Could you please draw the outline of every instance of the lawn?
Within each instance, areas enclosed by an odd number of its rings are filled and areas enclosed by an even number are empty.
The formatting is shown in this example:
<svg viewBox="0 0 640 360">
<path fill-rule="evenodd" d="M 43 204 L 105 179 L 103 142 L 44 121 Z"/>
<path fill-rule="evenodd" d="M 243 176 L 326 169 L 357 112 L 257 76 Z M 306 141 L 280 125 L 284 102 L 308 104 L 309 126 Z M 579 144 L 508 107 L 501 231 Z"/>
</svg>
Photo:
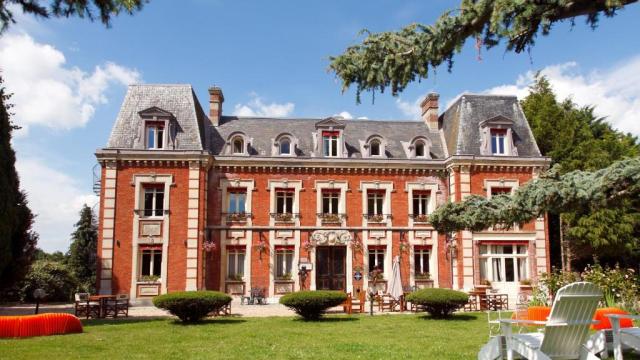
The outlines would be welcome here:
<svg viewBox="0 0 640 360">
<path fill-rule="evenodd" d="M 486 315 L 479 313 L 468 313 L 454 316 L 452 320 L 436 320 L 424 315 L 348 316 L 332 315 L 319 322 L 306 322 L 290 317 L 252 318 L 216 318 L 197 325 L 182 325 L 169 319 L 147 320 L 105 320 L 85 321 L 84 333 L 80 334 L 22 339 L 0 340 L 0 359 L 59 359 L 174 358 L 279 359 L 474 359 L 482 344 L 487 341 L 488 333 Z"/>
</svg>

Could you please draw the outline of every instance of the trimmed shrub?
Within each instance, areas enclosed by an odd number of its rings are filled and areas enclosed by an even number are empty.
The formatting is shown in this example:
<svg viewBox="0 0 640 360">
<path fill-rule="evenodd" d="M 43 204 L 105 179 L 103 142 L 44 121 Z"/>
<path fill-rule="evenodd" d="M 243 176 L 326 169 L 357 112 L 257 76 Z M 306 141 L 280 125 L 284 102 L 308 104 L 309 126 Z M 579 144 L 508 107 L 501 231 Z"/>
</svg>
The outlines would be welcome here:
<svg viewBox="0 0 640 360">
<path fill-rule="evenodd" d="M 157 296 L 153 298 L 153 303 L 156 307 L 167 310 L 173 315 L 177 316 L 182 322 L 197 322 L 213 311 L 217 311 L 231 302 L 231 297 L 220 292 L 214 291 L 186 291 L 184 292 L 176 292 Z"/>
<path fill-rule="evenodd" d="M 340 291 L 333 291 L 320 290 L 316 291 L 301 291 L 287 294 L 280 298 L 280 303 L 290 308 L 306 320 L 318 320 L 326 311 L 328 309 L 339 305 L 346 301 L 347 295 Z"/>
<path fill-rule="evenodd" d="M 455 311 L 466 304 L 468 301 L 468 294 L 462 292 L 449 289 L 433 288 L 428 288 L 413 292 L 407 296 L 406 300 L 415 304 L 423 306 L 427 312 L 434 317 L 441 318 L 448 317 Z"/>
</svg>

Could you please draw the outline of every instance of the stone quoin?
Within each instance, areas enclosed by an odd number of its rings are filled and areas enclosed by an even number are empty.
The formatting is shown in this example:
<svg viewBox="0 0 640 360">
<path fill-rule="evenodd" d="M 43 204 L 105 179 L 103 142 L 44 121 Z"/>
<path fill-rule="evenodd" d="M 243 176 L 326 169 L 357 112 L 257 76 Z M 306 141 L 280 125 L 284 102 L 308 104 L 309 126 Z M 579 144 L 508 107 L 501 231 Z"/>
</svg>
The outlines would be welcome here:
<svg viewBox="0 0 640 360">
<path fill-rule="evenodd" d="M 209 88 L 210 108 L 207 116 L 190 85 L 131 85 L 128 90 L 106 146 L 95 153 L 102 168 L 101 179 L 98 252 L 99 268 L 97 284 L 101 294 L 128 293 L 134 300 L 172 291 L 208 289 L 246 296 L 254 288 L 262 288 L 271 301 L 282 294 L 301 289 L 332 289 L 355 293 L 369 290 L 373 268 L 383 273 L 376 285 L 383 292 L 391 275 L 392 259 L 399 255 L 404 288 L 429 286 L 469 290 L 489 280 L 493 287 L 515 299 L 520 281 L 532 279 L 549 270 L 549 245 L 545 217 L 520 226 L 490 228 L 479 232 L 462 231 L 449 235 L 436 232 L 429 222 L 429 214 L 447 201 L 460 201 L 471 194 L 486 196 L 512 192 L 547 169 L 550 160 L 541 155 L 516 97 L 464 94 L 439 115 L 438 94 L 429 93 L 421 105 L 422 119 L 407 121 L 351 120 L 335 116 L 322 119 L 241 117 L 223 115 L 224 96 L 220 87 Z M 299 264 L 309 266 L 304 285 L 300 283 Z"/>
</svg>

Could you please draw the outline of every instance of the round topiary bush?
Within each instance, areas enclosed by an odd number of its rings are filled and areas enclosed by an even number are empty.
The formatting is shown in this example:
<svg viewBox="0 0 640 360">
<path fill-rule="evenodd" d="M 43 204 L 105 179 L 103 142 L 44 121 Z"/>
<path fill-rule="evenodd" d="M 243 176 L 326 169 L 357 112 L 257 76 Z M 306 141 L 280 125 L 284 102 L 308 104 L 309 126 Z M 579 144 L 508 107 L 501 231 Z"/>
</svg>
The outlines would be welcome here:
<svg viewBox="0 0 640 360">
<path fill-rule="evenodd" d="M 280 298 L 280 303 L 292 309 L 306 320 L 318 320 L 326 311 L 328 309 L 339 305 L 346 301 L 347 295 L 340 291 L 333 291 L 320 290 L 316 291 L 301 291 L 287 294 Z"/>
<path fill-rule="evenodd" d="M 184 292 L 176 292 L 157 296 L 153 298 L 153 304 L 157 307 L 168 311 L 179 318 L 182 322 L 197 322 L 211 312 L 220 310 L 223 307 L 231 302 L 231 297 L 220 292 L 214 291 L 186 291 Z"/>
<path fill-rule="evenodd" d="M 413 292 L 407 296 L 406 300 L 415 304 L 423 306 L 428 313 L 435 317 L 442 318 L 450 316 L 455 311 L 466 304 L 468 301 L 468 294 L 462 292 L 449 289 L 433 288 L 428 288 Z"/>
</svg>

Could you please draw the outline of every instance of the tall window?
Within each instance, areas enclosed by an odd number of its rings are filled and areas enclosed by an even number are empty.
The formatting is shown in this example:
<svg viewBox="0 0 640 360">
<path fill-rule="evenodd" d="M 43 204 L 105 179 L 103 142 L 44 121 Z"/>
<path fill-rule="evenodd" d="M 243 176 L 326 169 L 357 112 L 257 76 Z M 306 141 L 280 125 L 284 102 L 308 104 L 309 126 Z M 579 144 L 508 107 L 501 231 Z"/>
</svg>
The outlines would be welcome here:
<svg viewBox="0 0 640 360">
<path fill-rule="evenodd" d="M 147 149 L 164 149 L 164 123 L 157 123 L 151 122 L 146 124 L 146 144 Z"/>
<path fill-rule="evenodd" d="M 381 154 L 381 145 L 379 140 L 372 140 L 370 144 L 370 156 L 380 156 Z"/>
<path fill-rule="evenodd" d="M 162 251 L 159 249 L 143 249 L 140 254 L 139 280 L 156 280 L 161 276 L 162 262 Z"/>
<path fill-rule="evenodd" d="M 290 280 L 292 277 L 292 269 L 294 254 L 293 248 L 280 248 L 276 250 L 276 260 L 275 258 L 276 266 L 276 277 L 280 279 L 285 279 Z"/>
<path fill-rule="evenodd" d="M 144 187 L 144 206 L 143 210 L 144 216 L 162 216 L 164 209 L 164 186 L 153 186 L 149 185 Z"/>
<path fill-rule="evenodd" d="M 371 272 L 376 268 L 384 272 L 385 249 L 378 247 L 369 247 L 369 262 L 368 264 L 369 268 L 369 272 Z"/>
<path fill-rule="evenodd" d="M 276 214 L 289 214 L 293 213 L 293 209 L 294 191 L 284 190 L 276 190 Z"/>
<path fill-rule="evenodd" d="M 384 192 L 378 191 L 369 191 L 367 195 L 368 202 L 367 205 L 367 215 L 383 215 L 384 196 Z"/>
<path fill-rule="evenodd" d="M 245 250 L 243 249 L 229 249 L 227 255 L 227 278 L 233 280 L 240 280 L 243 278 L 244 274 Z"/>
<path fill-rule="evenodd" d="M 413 215 L 429 215 L 429 208 L 430 192 L 425 192 L 413 191 Z"/>
<path fill-rule="evenodd" d="M 279 150 L 281 155 L 290 155 L 291 153 L 291 142 L 288 138 L 284 138 L 280 140 L 279 145 Z"/>
<path fill-rule="evenodd" d="M 228 213 L 246 213 L 246 198 L 247 194 L 245 189 L 234 189 L 229 191 L 228 196 L 229 200 L 228 207 Z"/>
<path fill-rule="evenodd" d="M 245 151 L 244 146 L 244 141 L 242 137 L 239 136 L 234 138 L 232 144 L 233 148 L 233 154 L 244 154 Z"/>
<path fill-rule="evenodd" d="M 492 196 L 499 195 L 510 195 L 512 191 L 512 188 L 510 187 L 491 187 L 491 194 Z"/>
<path fill-rule="evenodd" d="M 325 131 L 323 134 L 323 155 L 327 157 L 338 157 L 338 148 L 339 132 L 334 132 Z"/>
<path fill-rule="evenodd" d="M 491 144 L 492 154 L 497 155 L 506 155 L 506 144 L 505 146 L 506 138 L 506 130 L 498 129 L 492 129 L 491 132 Z"/>
<path fill-rule="evenodd" d="M 481 279 L 486 279 L 495 282 L 517 282 L 523 280 L 528 279 L 527 262 L 527 249 L 526 245 L 480 245 L 480 273 Z"/>
<path fill-rule="evenodd" d="M 427 249 L 415 247 L 414 252 L 414 273 L 416 276 L 425 274 L 430 273 L 429 260 L 430 251 Z"/>
<path fill-rule="evenodd" d="M 415 157 L 424 157 L 425 155 L 425 147 L 424 142 L 420 141 L 417 141 L 415 145 Z"/>
<path fill-rule="evenodd" d="M 322 191 L 322 210 L 323 214 L 339 214 L 339 203 L 340 193 L 337 191 Z"/>
</svg>

